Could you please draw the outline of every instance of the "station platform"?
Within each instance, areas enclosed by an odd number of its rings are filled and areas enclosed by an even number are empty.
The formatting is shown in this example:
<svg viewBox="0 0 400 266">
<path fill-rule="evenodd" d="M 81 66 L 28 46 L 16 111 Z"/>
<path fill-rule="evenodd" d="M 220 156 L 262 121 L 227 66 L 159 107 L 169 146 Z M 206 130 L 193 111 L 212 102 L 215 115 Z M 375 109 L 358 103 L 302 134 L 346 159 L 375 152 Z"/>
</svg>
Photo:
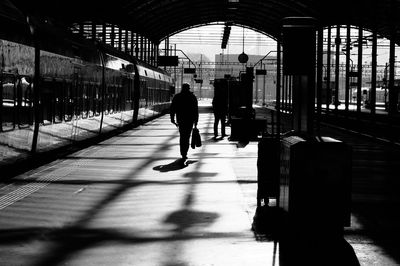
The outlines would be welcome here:
<svg viewBox="0 0 400 266">
<path fill-rule="evenodd" d="M 179 162 L 179 132 L 166 115 L 74 153 L 58 158 L 52 162 L 8 180 L 0 180 L 0 265 L 27 265 L 31 266 L 54 265 L 137 265 L 141 266 L 254 265 L 282 265 L 280 243 L 266 238 L 260 239 L 251 229 L 256 207 L 257 177 L 257 142 L 242 143 L 230 141 L 226 138 L 213 140 L 213 115 L 210 108 L 210 102 L 202 101 L 200 107 L 199 129 L 202 137 L 203 147 L 189 150 L 188 159 L 183 167 Z M 386 164 L 382 160 L 381 146 L 355 136 L 353 161 L 353 210 L 351 227 L 345 229 L 345 239 L 354 250 L 360 265 L 398 265 L 398 218 L 386 217 L 400 205 L 395 189 L 389 194 L 386 184 L 397 180 L 396 176 L 386 178 L 380 176 Z M 326 261 L 337 256 L 322 235 L 319 243 L 315 243 L 326 250 Z M 351 142 L 350 137 L 342 132 L 324 129 L 327 134 Z M 391 161 L 387 160 L 388 164 L 394 166 L 399 154 L 390 149 Z M 370 170 L 370 162 L 367 153 L 376 164 L 375 172 Z M 314 257 L 316 250 L 310 250 L 304 255 Z M 327 265 L 322 260 L 320 265 Z"/>
<path fill-rule="evenodd" d="M 248 199 L 252 198 L 255 208 L 256 170 L 256 159 L 226 139 L 212 140 L 213 113 L 207 111 L 207 106 L 202 106 L 198 127 L 202 135 L 203 147 L 189 150 L 188 159 L 184 167 L 179 166 L 179 136 L 177 128 L 169 122 L 169 116 L 163 116 L 139 127 L 23 174 L 0 186 L 0 265 L 273 265 L 275 251 L 273 242 L 257 242 L 251 229 L 252 211 Z M 244 194 L 237 180 L 244 174 L 253 188 L 254 195 Z"/>
</svg>

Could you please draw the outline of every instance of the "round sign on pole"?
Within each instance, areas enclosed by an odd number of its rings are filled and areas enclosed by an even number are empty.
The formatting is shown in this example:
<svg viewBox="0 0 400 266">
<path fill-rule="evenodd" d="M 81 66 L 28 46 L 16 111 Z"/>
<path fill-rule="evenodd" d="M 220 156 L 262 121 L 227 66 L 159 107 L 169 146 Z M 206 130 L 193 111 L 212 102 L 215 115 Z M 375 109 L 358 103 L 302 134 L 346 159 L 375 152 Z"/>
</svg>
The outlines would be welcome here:
<svg viewBox="0 0 400 266">
<path fill-rule="evenodd" d="M 246 55 L 243 51 L 243 53 L 241 53 L 238 57 L 239 62 L 242 63 L 247 63 L 248 59 L 249 59 L 247 53 Z"/>
</svg>

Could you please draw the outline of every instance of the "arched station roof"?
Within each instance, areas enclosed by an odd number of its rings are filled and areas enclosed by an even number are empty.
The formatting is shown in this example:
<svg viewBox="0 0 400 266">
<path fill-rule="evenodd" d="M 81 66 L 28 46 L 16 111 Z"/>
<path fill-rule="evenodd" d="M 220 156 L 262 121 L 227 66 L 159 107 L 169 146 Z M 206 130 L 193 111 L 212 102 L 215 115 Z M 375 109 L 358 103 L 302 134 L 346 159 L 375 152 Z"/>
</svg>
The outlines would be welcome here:
<svg viewBox="0 0 400 266">
<path fill-rule="evenodd" d="M 17 0 L 11 0 L 18 7 L 27 13 L 55 19 L 63 23 L 69 24 L 90 21 L 113 23 L 122 28 L 140 33 L 157 43 L 161 41 L 168 36 L 194 26 L 220 21 L 228 21 L 235 25 L 243 25 L 274 37 L 279 35 L 282 18 L 290 16 L 307 16 L 314 17 L 320 22 L 322 26 L 350 24 L 372 30 L 376 29 L 381 36 L 389 37 L 391 32 L 400 26 L 400 20 L 397 12 L 400 8 L 400 0 L 266 0 L 105 0 L 101 1 L 95 0 L 37 0 L 33 1 Z"/>
</svg>

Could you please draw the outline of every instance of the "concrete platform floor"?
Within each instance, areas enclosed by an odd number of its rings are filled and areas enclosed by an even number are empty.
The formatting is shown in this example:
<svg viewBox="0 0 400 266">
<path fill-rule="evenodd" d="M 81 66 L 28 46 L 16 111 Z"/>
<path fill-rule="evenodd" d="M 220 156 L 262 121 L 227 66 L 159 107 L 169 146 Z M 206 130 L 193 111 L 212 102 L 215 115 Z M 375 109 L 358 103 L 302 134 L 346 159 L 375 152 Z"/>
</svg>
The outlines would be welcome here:
<svg viewBox="0 0 400 266">
<path fill-rule="evenodd" d="M 169 122 L 169 116 L 164 116 L 142 126 L 23 174 L 7 182 L 0 183 L 0 265 L 26 265 L 30 266 L 67 265 L 139 265 L 174 266 L 223 265 L 283 265 L 281 258 L 284 249 L 270 240 L 257 238 L 250 229 L 256 205 L 257 173 L 257 141 L 243 145 L 223 139 L 215 141 L 212 133 L 213 115 L 209 112 L 201 112 L 199 128 L 202 135 L 203 147 L 189 150 L 189 158 L 185 167 L 179 166 L 179 135 L 176 127 Z M 368 236 L 363 222 L 356 216 L 352 216 L 352 227 L 345 230 L 345 238 L 354 250 L 359 262 L 363 266 L 375 265 L 384 266 L 399 265 L 384 247 Z M 322 251 L 320 265 L 324 265 L 338 254 L 327 245 L 327 241 L 322 234 L 320 241 L 315 243 Z M 306 257 L 312 258 L 318 255 L 314 249 L 304 251 Z"/>
<path fill-rule="evenodd" d="M 252 213 L 237 179 L 234 168 L 240 171 L 241 166 L 252 169 L 253 178 L 256 171 L 254 153 L 251 158 L 244 156 L 245 164 L 239 159 L 237 146 L 226 139 L 216 141 L 212 140 L 213 113 L 201 113 L 199 126 L 204 146 L 189 151 L 189 158 L 185 167 L 181 167 L 177 161 L 179 157 L 178 131 L 169 121 L 169 116 L 164 116 L 140 127 L 39 168 L 28 172 L 13 179 L 12 183 L 2 184 L 0 188 L 0 265 L 114 265 L 161 265 L 165 266 L 214 265 L 278 265 L 275 255 L 279 252 L 273 242 L 257 242 L 251 229 Z M 255 180 L 249 183 L 255 188 Z"/>
</svg>

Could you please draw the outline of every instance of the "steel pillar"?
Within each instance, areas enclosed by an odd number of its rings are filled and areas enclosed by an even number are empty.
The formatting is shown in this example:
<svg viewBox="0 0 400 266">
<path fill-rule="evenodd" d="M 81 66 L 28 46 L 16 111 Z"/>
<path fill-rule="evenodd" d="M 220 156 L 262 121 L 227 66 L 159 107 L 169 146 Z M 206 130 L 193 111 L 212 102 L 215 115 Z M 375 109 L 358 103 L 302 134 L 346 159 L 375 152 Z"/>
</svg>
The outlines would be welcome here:
<svg viewBox="0 0 400 266">
<path fill-rule="evenodd" d="M 121 51 L 122 51 L 122 30 L 123 29 L 119 28 L 118 33 L 118 50 Z"/>
<path fill-rule="evenodd" d="M 347 25 L 346 30 L 346 59 L 345 63 L 346 67 L 345 78 L 345 110 L 348 111 L 349 109 L 349 102 L 351 95 L 352 89 L 350 89 L 350 64 L 351 46 L 351 29 L 350 25 Z M 351 69 L 352 72 L 354 70 L 352 69 Z"/>
<path fill-rule="evenodd" d="M 114 47 L 115 33 L 115 26 L 113 23 L 111 26 L 110 42 L 110 43 L 112 47 Z"/>
<path fill-rule="evenodd" d="M 326 110 L 328 113 L 331 100 L 331 76 L 331 26 L 328 26 L 328 33 L 327 52 L 327 60 L 326 79 Z"/>
<path fill-rule="evenodd" d="M 317 125 L 319 131 L 320 118 L 321 116 L 322 102 L 322 91 L 323 71 L 323 28 L 319 27 L 317 32 L 318 36 L 317 43 L 317 86 L 316 90 L 317 98 Z"/>
<path fill-rule="evenodd" d="M 371 110 L 371 114 L 375 114 L 376 112 L 376 85 L 377 65 L 377 31 L 375 30 L 373 31 L 372 48 L 372 53 L 371 72 L 371 88 L 369 96 L 369 102 Z"/>
<path fill-rule="evenodd" d="M 334 94 L 335 99 L 334 103 L 335 107 L 335 110 L 338 110 L 339 98 L 338 100 L 339 92 L 339 73 L 340 55 L 340 42 L 341 44 L 340 35 L 340 25 L 337 25 L 336 32 L 336 36 L 335 41 L 336 49 L 335 68 L 335 96 Z"/>
<path fill-rule="evenodd" d="M 359 113 L 361 112 L 362 98 L 362 67 L 363 61 L 362 63 L 363 57 L 363 40 L 362 42 L 363 36 L 363 28 L 364 27 L 360 26 L 358 32 L 358 66 L 357 89 L 357 112 Z"/>
<path fill-rule="evenodd" d="M 394 29 L 391 35 L 390 43 L 389 70 L 389 82 L 388 86 L 389 94 L 389 110 L 388 110 L 390 115 L 395 114 L 397 111 L 397 99 L 398 97 L 395 90 L 394 77 L 395 79 L 395 43 L 396 35 Z"/>
<path fill-rule="evenodd" d="M 140 59 L 143 60 L 144 56 L 143 52 L 144 40 L 143 36 L 140 36 Z"/>
<path fill-rule="evenodd" d="M 316 34 L 315 34 L 317 23 L 315 19 L 308 17 L 289 17 L 283 19 L 283 25 L 282 29 L 283 33 L 283 73 L 290 81 L 289 93 L 293 94 L 289 98 L 293 115 L 294 130 L 299 133 L 304 133 L 310 136 L 314 135 L 315 92 L 316 64 Z"/>
<path fill-rule="evenodd" d="M 281 121 L 280 117 L 281 105 L 281 40 L 279 37 L 277 40 L 277 68 L 276 87 L 276 105 L 277 119 L 276 123 L 277 127 L 277 138 L 280 138 L 280 133 Z"/>
</svg>

